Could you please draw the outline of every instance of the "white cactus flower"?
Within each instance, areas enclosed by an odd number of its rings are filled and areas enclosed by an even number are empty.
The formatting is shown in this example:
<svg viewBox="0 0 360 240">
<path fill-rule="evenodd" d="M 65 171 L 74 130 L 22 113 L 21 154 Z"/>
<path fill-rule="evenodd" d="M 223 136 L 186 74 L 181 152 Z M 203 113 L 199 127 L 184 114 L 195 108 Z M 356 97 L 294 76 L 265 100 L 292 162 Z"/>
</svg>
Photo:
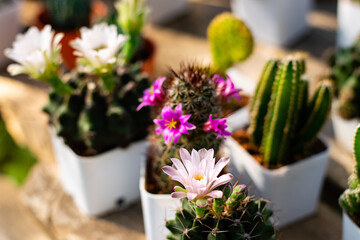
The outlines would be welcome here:
<svg viewBox="0 0 360 240">
<path fill-rule="evenodd" d="M 63 33 L 55 34 L 50 25 L 47 25 L 41 30 L 35 27 L 31 27 L 26 33 L 17 35 L 16 39 L 13 43 L 12 48 L 5 49 L 4 54 L 9 58 L 18 63 L 16 64 L 10 64 L 7 70 L 12 75 L 16 75 L 21 73 L 25 73 L 36 79 L 47 80 L 45 75 L 52 71 L 56 71 L 57 66 L 60 64 L 61 60 L 59 52 L 61 47 L 59 43 L 63 37 Z"/>
<path fill-rule="evenodd" d="M 127 40 L 127 36 L 118 33 L 115 25 L 108 25 L 104 23 L 100 24 L 96 24 L 91 29 L 84 27 L 80 29 L 81 37 L 74 40 L 70 43 L 72 47 L 76 50 L 74 54 L 82 58 L 80 60 L 92 70 L 101 70 L 110 66 L 113 66 L 117 61 L 117 57 L 120 49 Z"/>
</svg>

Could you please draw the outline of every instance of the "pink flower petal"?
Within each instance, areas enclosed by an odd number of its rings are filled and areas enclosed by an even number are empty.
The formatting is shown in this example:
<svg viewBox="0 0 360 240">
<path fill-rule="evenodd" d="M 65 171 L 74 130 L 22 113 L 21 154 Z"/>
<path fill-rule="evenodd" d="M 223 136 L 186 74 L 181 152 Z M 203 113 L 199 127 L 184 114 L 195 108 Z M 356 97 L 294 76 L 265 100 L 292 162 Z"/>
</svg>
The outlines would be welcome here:
<svg viewBox="0 0 360 240">
<path fill-rule="evenodd" d="M 196 198 L 197 196 L 197 194 L 196 193 L 192 193 L 188 192 L 187 195 L 187 197 L 190 201 Z"/>
<path fill-rule="evenodd" d="M 187 159 L 185 160 L 191 160 L 191 157 L 189 152 L 184 148 L 180 148 L 179 152 L 180 154 L 181 159 L 183 160 Z"/>
<path fill-rule="evenodd" d="M 213 178 L 217 177 L 224 167 L 229 163 L 230 159 L 229 157 L 224 157 L 220 159 L 215 165 L 213 172 L 212 178 Z"/>
<path fill-rule="evenodd" d="M 171 192 L 171 197 L 174 198 L 180 199 L 183 198 L 187 197 L 187 194 L 184 192 L 173 192 L 172 194 Z"/>
<path fill-rule="evenodd" d="M 206 195 L 207 196 L 214 198 L 222 198 L 223 194 L 223 192 L 219 190 L 215 190 L 211 192 Z"/>
<path fill-rule="evenodd" d="M 211 189 L 214 189 L 231 181 L 233 177 L 233 175 L 229 173 L 227 174 L 221 175 L 218 179 L 214 181 L 213 186 L 212 184 Z"/>
</svg>

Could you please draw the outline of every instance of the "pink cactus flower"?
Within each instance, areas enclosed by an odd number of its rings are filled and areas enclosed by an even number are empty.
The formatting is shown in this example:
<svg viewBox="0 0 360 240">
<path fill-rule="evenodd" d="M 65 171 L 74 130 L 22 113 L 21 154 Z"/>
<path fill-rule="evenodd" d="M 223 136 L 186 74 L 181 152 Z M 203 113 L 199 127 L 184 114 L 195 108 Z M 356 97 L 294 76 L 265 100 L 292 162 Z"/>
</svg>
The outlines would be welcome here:
<svg viewBox="0 0 360 240">
<path fill-rule="evenodd" d="M 170 106 L 165 106 L 162 110 L 161 114 L 163 119 L 154 119 L 153 122 L 160 126 L 156 129 L 156 133 L 163 134 L 164 141 L 169 144 L 174 141 L 175 146 L 182 134 L 189 134 L 188 130 L 192 130 L 196 128 L 193 124 L 187 122 L 191 116 L 191 114 L 187 115 L 182 115 L 182 103 L 176 106 L 175 110 L 172 110 Z"/>
<path fill-rule="evenodd" d="M 221 96 L 222 98 L 228 102 L 230 102 L 230 101 L 232 97 L 238 100 L 239 102 L 241 99 L 239 93 L 243 89 L 235 88 L 234 84 L 231 79 L 227 74 L 227 77 L 225 81 L 221 76 L 216 74 L 215 76 L 214 74 L 213 80 L 217 85 L 217 94 Z"/>
<path fill-rule="evenodd" d="M 227 126 L 226 123 L 227 119 L 226 118 L 218 119 L 212 119 L 212 114 L 209 115 L 209 119 L 204 125 L 204 131 L 210 132 L 214 132 L 218 133 L 218 138 L 221 137 L 225 138 L 227 136 L 231 136 L 231 133 L 227 131 L 226 130 Z"/>
<path fill-rule="evenodd" d="M 223 192 L 219 190 L 214 190 L 214 189 L 231 181 L 233 177 L 230 173 L 224 174 L 219 177 L 218 176 L 224 167 L 228 164 L 230 159 L 228 157 L 222 158 L 215 164 L 214 151 L 213 149 L 208 150 L 204 149 L 197 151 L 193 149 L 191 154 L 185 149 L 181 147 L 180 152 L 181 161 L 176 158 L 172 158 L 173 166 L 164 166 L 162 169 L 166 174 L 170 176 L 172 180 L 182 183 L 183 187 L 178 186 L 174 188 L 175 192 L 170 195 L 174 198 L 183 198 L 187 197 L 190 201 L 195 200 L 211 198 L 220 198 L 223 196 Z"/>
<path fill-rule="evenodd" d="M 145 90 L 143 94 L 144 95 L 142 99 L 141 98 L 141 103 L 137 108 L 136 110 L 139 111 L 142 107 L 150 105 L 157 105 L 163 101 L 165 97 L 162 87 L 163 82 L 166 80 L 166 77 L 161 77 L 157 79 L 151 87 L 151 88 Z"/>
</svg>

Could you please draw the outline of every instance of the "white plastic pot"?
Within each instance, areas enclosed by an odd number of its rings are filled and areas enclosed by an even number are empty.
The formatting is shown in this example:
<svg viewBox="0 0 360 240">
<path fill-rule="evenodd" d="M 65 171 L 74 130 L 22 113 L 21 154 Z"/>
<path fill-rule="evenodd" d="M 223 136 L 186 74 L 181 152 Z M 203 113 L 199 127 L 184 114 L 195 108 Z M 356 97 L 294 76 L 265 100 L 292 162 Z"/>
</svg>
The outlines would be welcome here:
<svg viewBox="0 0 360 240">
<path fill-rule="evenodd" d="M 347 120 L 348 119 L 343 119 L 337 112 L 337 107 L 336 101 L 333 105 L 332 112 L 332 120 L 335 138 L 337 143 L 341 145 L 348 153 L 353 153 L 354 133 L 355 130 L 360 123 L 360 119 L 358 118 L 351 119 Z"/>
<path fill-rule="evenodd" d="M 176 211 L 181 206 L 181 202 L 179 199 L 175 199 L 171 198 L 170 194 L 153 194 L 148 192 L 145 188 L 145 162 L 141 170 L 141 175 L 139 188 L 140 188 L 143 216 L 145 228 L 146 238 L 148 240 L 157 240 L 166 239 L 166 237 L 169 233 L 165 226 L 165 221 L 168 220 L 174 219 Z"/>
<path fill-rule="evenodd" d="M 140 176 L 139 172 L 141 160 L 145 158 L 145 154 L 148 146 L 147 141 L 144 140 L 133 143 L 125 149 L 117 148 L 95 156 L 87 157 L 80 156 L 73 152 L 68 146 L 64 144 L 63 139 L 56 136 L 54 129 L 50 129 L 51 136 L 56 159 L 59 167 L 60 181 L 65 191 L 72 196 L 76 204 L 81 211 L 86 214 L 95 216 L 100 215 L 115 209 L 122 209 L 139 199 L 140 195 L 139 188 L 138 189 Z"/>
<path fill-rule="evenodd" d="M 313 1 L 311 0 L 231 0 L 231 4 L 232 12 L 238 17 L 244 20 L 245 22 L 250 28 L 254 36 L 256 41 L 259 41 L 277 45 L 288 45 L 305 33 L 308 29 L 306 18 L 309 11 L 311 10 Z"/>
<path fill-rule="evenodd" d="M 263 167 L 239 144 L 233 138 L 232 141 L 238 146 L 232 148 L 232 159 L 236 165 L 244 167 L 252 180 L 252 184 L 258 192 L 258 195 L 271 202 L 269 205 L 274 212 L 275 223 L 277 227 L 282 227 L 315 213 L 317 207 L 322 186 L 326 171 L 329 152 L 327 147 L 327 150 L 311 156 L 296 163 L 279 168 L 280 169 L 270 170 Z M 325 143 L 324 139 L 321 140 Z"/>
<path fill-rule="evenodd" d="M 356 40 L 360 34 L 360 3 L 349 0 L 339 0 L 338 3 L 337 17 L 338 21 L 337 40 L 337 45 L 340 47 L 350 47 Z"/>
<path fill-rule="evenodd" d="M 0 66 L 4 66 L 8 64 L 9 60 L 3 53 L 6 48 L 11 47 L 12 43 L 15 39 L 16 34 L 20 32 L 21 28 L 19 17 L 20 8 L 18 2 L 12 0 L 8 3 L 0 4 L 0 34 L 1 38 L 0 45 Z"/>
<path fill-rule="evenodd" d="M 162 23 L 168 20 L 171 20 L 180 15 L 185 13 L 186 12 L 188 8 L 188 4 L 187 0 L 147 0 L 147 4 L 151 10 L 150 15 L 150 21 L 154 23 Z"/>
<path fill-rule="evenodd" d="M 342 240 L 353 240 L 360 239 L 360 229 L 352 220 L 344 210 L 343 212 L 343 227 Z"/>
</svg>

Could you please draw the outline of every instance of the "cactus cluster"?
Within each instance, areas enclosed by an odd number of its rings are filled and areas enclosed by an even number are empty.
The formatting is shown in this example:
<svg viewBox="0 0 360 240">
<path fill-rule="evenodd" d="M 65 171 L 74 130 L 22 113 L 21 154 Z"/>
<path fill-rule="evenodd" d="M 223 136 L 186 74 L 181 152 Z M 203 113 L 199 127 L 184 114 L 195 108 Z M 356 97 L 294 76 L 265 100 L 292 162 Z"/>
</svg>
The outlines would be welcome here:
<svg viewBox="0 0 360 240">
<path fill-rule="evenodd" d="M 208 38 L 211 46 L 211 50 L 213 57 L 214 67 L 218 70 L 225 72 L 226 69 L 230 67 L 236 62 L 240 62 L 245 60 L 252 53 L 253 47 L 253 38 L 251 32 L 244 22 L 237 18 L 231 13 L 224 13 L 215 17 L 210 24 L 208 28 Z"/>
<path fill-rule="evenodd" d="M 304 80 L 302 76 L 305 71 L 305 60 L 301 54 L 296 54 L 285 57 L 283 60 L 270 60 L 265 66 L 254 96 L 250 111 L 250 125 L 247 131 L 250 142 L 259 147 L 262 155 L 262 165 L 272 168 L 287 164 L 289 163 L 289 155 L 301 152 L 310 144 L 325 123 L 331 108 L 332 88 L 328 81 L 321 82 L 311 100 L 308 101 L 309 90 L 308 81 Z"/>
<path fill-rule="evenodd" d="M 334 82 L 336 93 L 339 99 L 338 107 L 338 111 L 341 117 L 348 119 L 360 117 L 360 98 L 359 94 L 360 84 L 360 38 L 353 46 L 349 48 L 339 49 L 333 56 L 330 60 L 330 64 L 332 68 L 331 77 Z"/>
<path fill-rule="evenodd" d="M 223 117 L 221 106 L 221 98 L 216 92 L 216 84 L 212 79 L 214 75 L 208 67 L 203 67 L 192 64 L 181 66 L 179 71 L 172 71 L 171 76 L 167 78 L 163 84 L 165 98 L 163 104 L 159 107 L 168 106 L 173 109 L 180 104 L 182 104 L 182 110 L 183 114 L 191 114 L 189 121 L 196 126 L 196 129 L 189 131 L 189 135 L 183 134 L 177 144 L 166 144 L 161 136 L 154 131 L 150 137 L 151 146 L 150 147 L 148 167 L 148 177 L 154 184 L 151 190 L 147 183 L 148 191 L 155 192 L 169 193 L 174 189 L 169 180 L 168 176 L 161 171 L 161 167 L 171 164 L 170 158 L 179 156 L 178 150 L 180 146 L 187 149 L 199 149 L 204 148 L 208 149 L 213 148 L 216 154 L 219 150 L 223 139 L 218 137 L 218 135 L 214 132 L 205 131 L 203 126 L 209 119 L 210 114 L 215 120 Z"/>
<path fill-rule="evenodd" d="M 360 124 L 356 130 L 355 134 L 354 145 L 354 155 L 356 162 L 355 170 L 348 180 L 349 186 L 341 196 L 339 199 L 339 202 L 341 206 L 346 212 L 354 221 L 359 227 L 360 225 L 360 170 Z"/>
<path fill-rule="evenodd" d="M 270 221 L 272 215 L 272 211 L 266 208 L 266 202 L 263 200 L 256 200 L 249 196 L 245 185 L 237 185 L 232 187 L 228 183 L 223 189 L 223 197 L 215 199 L 210 198 L 206 200 L 206 207 L 198 206 L 202 203 L 190 201 L 186 198 L 182 199 L 182 208 L 178 210 L 173 220 L 166 221 L 166 226 L 170 233 L 166 239 L 175 240 L 187 239 L 196 240 L 201 240 L 205 239 L 212 240 L 271 240 L 275 239 L 274 234 L 274 229 Z"/>
<path fill-rule="evenodd" d="M 97 75 L 89 73 L 74 73 L 66 75 L 68 85 L 74 89 L 71 95 L 61 95 L 54 92 L 50 93 L 49 98 L 49 103 L 43 110 L 49 115 L 50 124 L 55 128 L 57 135 L 63 137 L 65 143 L 78 154 L 84 156 L 95 155 L 115 147 L 125 147 L 132 142 L 145 137 L 147 134 L 147 129 L 151 122 L 149 109 L 143 109 L 140 111 L 136 111 L 141 96 L 144 90 L 149 87 L 149 80 L 141 73 L 139 66 L 119 66 L 114 73 L 114 88 L 110 93 L 104 88 L 103 83 Z"/>
<path fill-rule="evenodd" d="M 91 8 L 91 0 L 45 0 L 48 13 L 49 13 L 50 23 L 55 29 L 67 31 L 77 29 L 83 26 L 89 25 L 89 20 Z"/>
</svg>

